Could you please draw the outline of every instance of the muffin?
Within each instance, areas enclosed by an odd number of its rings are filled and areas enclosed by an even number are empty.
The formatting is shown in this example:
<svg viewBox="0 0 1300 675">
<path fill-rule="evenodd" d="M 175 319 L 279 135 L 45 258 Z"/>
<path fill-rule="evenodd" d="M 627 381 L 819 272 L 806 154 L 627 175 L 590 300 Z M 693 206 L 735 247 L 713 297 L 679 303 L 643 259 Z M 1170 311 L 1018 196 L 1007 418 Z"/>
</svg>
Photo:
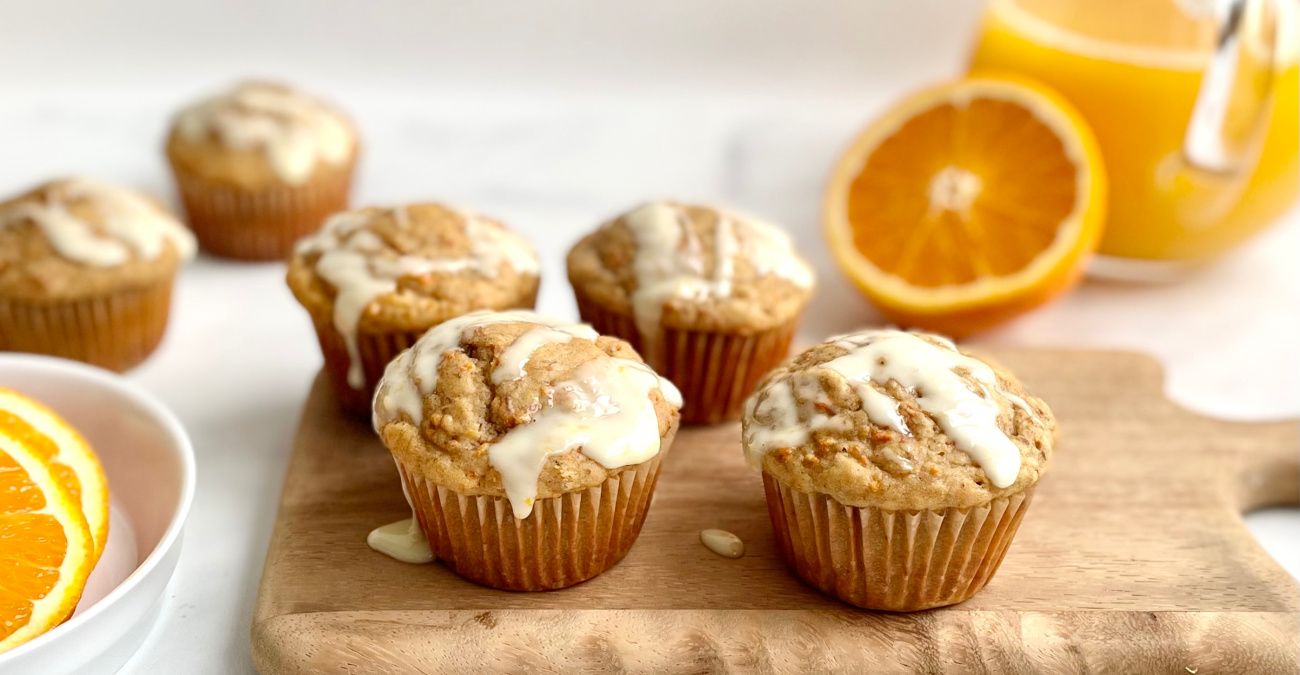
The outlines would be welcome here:
<svg viewBox="0 0 1300 675">
<path fill-rule="evenodd" d="M 681 399 L 675 387 L 648 368 L 627 342 L 597 334 L 590 326 L 552 321 L 529 311 L 474 312 L 436 326 L 390 364 L 375 396 L 373 423 L 385 446 L 392 452 L 411 508 L 435 555 L 462 577 L 493 588 L 530 591 L 564 588 L 596 576 L 622 559 L 637 538 L 651 501 L 662 461 L 677 429 Z"/>
<path fill-rule="evenodd" d="M 166 328 L 174 280 L 181 264 L 195 254 L 192 234 L 158 204 L 122 188 L 84 178 L 54 180 L 0 203 L 0 350 L 38 353 L 75 359 L 121 372 L 143 361 L 158 345 Z"/>
<path fill-rule="evenodd" d="M 316 230 L 329 214 L 345 209 L 359 148 L 356 133 L 347 118 L 320 101 L 282 85 L 260 82 L 244 82 L 228 91 L 186 107 L 176 115 L 167 138 L 165 149 L 189 222 L 203 248 L 216 255 L 247 260 L 284 260 L 300 237 Z"/>
<path fill-rule="evenodd" d="M 683 422 L 711 423 L 738 418 L 745 399 L 762 376 L 786 357 L 799 319 L 813 293 L 814 277 L 810 266 L 795 253 L 788 235 L 774 225 L 714 207 L 653 201 L 617 217 L 579 241 L 568 254 L 567 268 L 581 317 L 602 333 L 629 340 L 653 368 L 676 384 L 684 394 Z"/>
<path fill-rule="evenodd" d="M 892 330 L 870 330 L 831 339 L 806 351 L 770 374 L 747 402 L 742 437 L 747 461 L 762 473 L 769 513 L 780 552 L 795 574 L 814 587 L 862 608 L 911 611 L 963 602 L 981 589 L 997 571 L 1052 453 L 1057 425 L 1046 403 L 1026 393 L 1013 375 L 960 351 L 950 340 L 933 335 Z"/>
<path fill-rule="evenodd" d="M 320 231 L 300 242 L 288 266 L 287 284 L 311 317 L 324 356 L 325 367 L 345 409 L 369 416 L 373 390 L 389 361 L 431 327 L 453 317 L 478 309 L 533 308 L 539 288 L 539 262 L 531 244 L 493 219 L 431 203 L 386 208 L 366 208 L 332 216 Z"/>
</svg>

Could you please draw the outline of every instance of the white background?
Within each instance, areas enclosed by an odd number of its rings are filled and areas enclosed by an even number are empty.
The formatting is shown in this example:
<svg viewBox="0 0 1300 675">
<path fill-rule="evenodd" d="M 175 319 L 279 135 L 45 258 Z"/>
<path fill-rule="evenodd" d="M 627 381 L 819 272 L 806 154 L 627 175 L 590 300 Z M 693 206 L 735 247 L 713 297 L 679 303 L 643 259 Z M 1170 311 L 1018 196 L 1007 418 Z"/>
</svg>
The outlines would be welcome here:
<svg viewBox="0 0 1300 675">
<path fill-rule="evenodd" d="M 783 3 L 778 0 L 630 2 L 227 2 L 204 7 L 171 1 L 24 3 L 0 0 L 0 193 L 8 194 L 50 176 L 82 172 L 171 196 L 159 149 L 169 113 L 186 100 L 247 74 L 282 78 L 329 97 L 351 112 L 364 134 L 365 154 L 355 195 L 359 204 L 437 198 L 499 215 L 537 243 L 545 262 L 541 309 L 568 316 L 574 311 L 562 268 L 562 253 L 576 236 L 613 212 L 653 196 L 714 200 L 768 216 L 788 226 L 821 271 L 822 287 L 804 331 L 805 340 L 879 321 L 830 265 L 817 227 L 820 193 L 831 160 L 852 132 L 892 99 L 913 86 L 960 73 L 981 8 L 973 1 Z M 320 362 L 308 322 L 283 285 L 281 264 L 237 264 L 204 257 L 183 272 L 170 333 L 159 353 L 129 376 L 170 404 L 186 424 L 199 454 L 199 488 L 179 572 L 160 625 L 128 672 L 238 672 L 249 670 L 248 625 L 287 454 L 303 396 Z M 1063 300 L 979 340 L 990 343 L 1118 347 L 1155 353 L 1167 364 L 1169 395 L 1194 409 L 1228 418 L 1271 419 L 1300 414 L 1300 311 L 1300 211 L 1232 256 L 1177 285 L 1152 287 L 1090 282 Z M 1256 514 L 1248 519 L 1268 548 L 1293 574 L 1300 573 L 1296 510 Z"/>
</svg>

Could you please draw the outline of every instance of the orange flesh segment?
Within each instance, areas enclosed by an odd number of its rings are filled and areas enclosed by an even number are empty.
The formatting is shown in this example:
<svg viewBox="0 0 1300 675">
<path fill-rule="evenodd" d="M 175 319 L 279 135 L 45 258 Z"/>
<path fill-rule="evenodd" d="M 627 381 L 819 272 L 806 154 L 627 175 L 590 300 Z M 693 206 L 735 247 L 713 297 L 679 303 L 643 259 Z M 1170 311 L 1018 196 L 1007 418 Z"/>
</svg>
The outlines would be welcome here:
<svg viewBox="0 0 1300 675">
<path fill-rule="evenodd" d="M 30 451 L 38 455 L 54 477 L 80 506 L 94 539 L 96 560 L 107 540 L 109 520 L 109 496 L 107 480 L 102 467 L 87 441 L 58 414 L 43 404 L 11 389 L 0 387 L 0 431 L 23 439 Z"/>
<path fill-rule="evenodd" d="M 68 543 L 62 527 L 54 516 L 37 512 L 47 507 L 47 498 L 12 457 L 0 452 L 0 641 L 29 623 L 34 600 L 44 598 L 59 582 L 58 570 L 68 550 Z"/>
<path fill-rule="evenodd" d="M 964 107 L 945 102 L 912 117 L 879 143 L 850 183 L 847 194 L 847 220 L 852 224 L 854 246 L 874 265 L 917 286 L 934 287 L 971 283 L 982 277 L 1008 275 L 1024 268 L 1055 241 L 1057 230 L 1074 210 L 1078 197 L 1078 171 L 1055 132 L 1019 104 L 985 97 L 975 97 Z M 978 180 L 966 203 L 955 209 L 933 203 L 936 178 L 946 171 L 965 180 Z"/>
<path fill-rule="evenodd" d="M 0 431 L 4 431 L 23 440 L 32 451 L 47 463 L 52 474 L 68 491 L 71 497 L 80 504 L 81 490 L 80 480 L 73 469 L 55 460 L 59 452 L 57 444 L 30 426 L 27 422 L 7 411 L 0 409 Z"/>
<path fill-rule="evenodd" d="M 35 638 L 66 620 L 75 610 L 94 562 L 94 541 L 80 507 L 50 469 L 48 447 L 36 442 L 38 435 L 22 433 L 22 427 L 15 425 L 18 433 L 0 426 L 0 653 Z"/>
</svg>

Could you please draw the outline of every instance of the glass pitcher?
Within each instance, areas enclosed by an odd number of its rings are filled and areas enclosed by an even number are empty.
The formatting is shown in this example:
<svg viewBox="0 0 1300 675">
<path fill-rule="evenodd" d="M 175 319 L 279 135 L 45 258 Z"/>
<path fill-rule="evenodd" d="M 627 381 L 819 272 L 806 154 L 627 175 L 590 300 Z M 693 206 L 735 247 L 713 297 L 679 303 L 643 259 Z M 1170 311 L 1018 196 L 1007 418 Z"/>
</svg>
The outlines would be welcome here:
<svg viewBox="0 0 1300 675">
<path fill-rule="evenodd" d="M 1111 190 L 1106 227 L 1093 273 L 1130 278 L 1161 278 L 1218 255 L 1267 225 L 1294 203 L 1300 188 L 1300 115 L 1298 60 L 1300 49 L 1300 0 L 992 0 L 970 63 L 972 71 L 1008 71 L 1034 78 L 1056 89 L 1076 106 L 1092 127 L 1101 148 Z"/>
</svg>

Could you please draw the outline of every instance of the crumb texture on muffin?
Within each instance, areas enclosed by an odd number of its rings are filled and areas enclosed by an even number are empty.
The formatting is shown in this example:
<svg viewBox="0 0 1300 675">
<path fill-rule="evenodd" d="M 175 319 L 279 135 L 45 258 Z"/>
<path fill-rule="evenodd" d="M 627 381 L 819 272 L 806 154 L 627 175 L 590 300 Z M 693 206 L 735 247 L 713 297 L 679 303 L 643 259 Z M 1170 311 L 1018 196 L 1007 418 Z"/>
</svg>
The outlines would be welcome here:
<svg viewBox="0 0 1300 675">
<path fill-rule="evenodd" d="M 759 331 L 786 323 L 798 315 L 810 298 L 815 277 L 809 265 L 796 254 L 789 236 L 778 227 L 752 217 L 717 208 L 660 201 L 647 203 L 614 219 L 580 241 L 568 255 L 568 275 L 577 290 L 605 308 L 633 317 L 642 336 L 653 336 L 664 326 L 687 330 L 741 332 Z"/>
<path fill-rule="evenodd" d="M 893 330 L 870 330 L 834 338 L 810 349 L 771 373 L 749 399 L 743 421 L 743 440 L 748 461 L 785 484 L 805 492 L 826 494 L 846 505 L 897 510 L 966 508 L 1021 491 L 1038 482 L 1052 451 L 1057 425 L 1046 403 L 1026 393 L 1013 375 L 959 350 L 950 340 L 934 335 Z"/>
<path fill-rule="evenodd" d="M 653 459 L 676 428 L 681 400 L 674 386 L 654 373 L 625 341 L 598 335 L 588 326 L 551 320 L 529 311 L 474 312 L 439 324 L 390 364 L 374 398 L 374 424 L 385 444 L 406 466 L 418 466 L 433 482 L 465 495 L 507 496 L 517 518 L 527 518 L 536 499 L 552 497 L 601 484 L 619 469 Z"/>
<path fill-rule="evenodd" d="M 339 168 L 350 164 L 355 154 L 357 142 L 354 131 L 345 117 L 319 100 L 286 86 L 264 82 L 250 81 L 238 84 L 230 90 L 190 105 L 177 114 L 168 143 L 168 152 L 173 160 L 198 174 L 217 180 L 222 179 L 247 186 L 264 185 L 275 180 L 293 185 L 305 184 L 319 167 Z"/>
<path fill-rule="evenodd" d="M 143 286 L 173 274 L 180 261 L 193 257 L 196 246 L 192 234 L 161 206 L 129 190 L 95 180 L 77 177 L 51 181 L 0 203 L 0 291 L 9 296 L 34 300 L 82 296 L 107 292 L 114 289 Z"/>
<path fill-rule="evenodd" d="M 334 215 L 319 231 L 299 242 L 289 268 L 288 282 L 296 297 L 314 314 L 332 315 L 334 326 L 344 338 L 351 360 L 349 379 L 355 389 L 363 385 L 357 348 L 357 331 L 420 330 L 475 309 L 506 309 L 530 304 L 538 288 L 539 262 L 535 251 L 525 239 L 488 217 L 435 204 L 415 204 L 390 208 L 371 207 Z"/>
</svg>

